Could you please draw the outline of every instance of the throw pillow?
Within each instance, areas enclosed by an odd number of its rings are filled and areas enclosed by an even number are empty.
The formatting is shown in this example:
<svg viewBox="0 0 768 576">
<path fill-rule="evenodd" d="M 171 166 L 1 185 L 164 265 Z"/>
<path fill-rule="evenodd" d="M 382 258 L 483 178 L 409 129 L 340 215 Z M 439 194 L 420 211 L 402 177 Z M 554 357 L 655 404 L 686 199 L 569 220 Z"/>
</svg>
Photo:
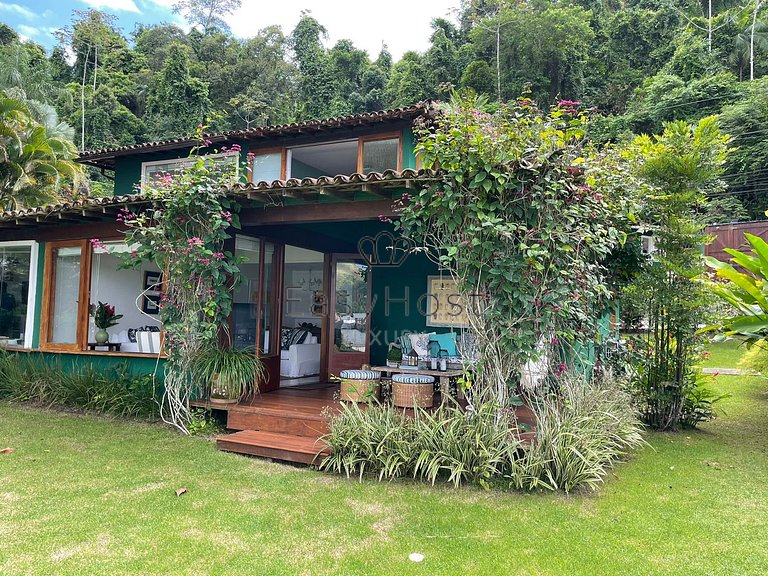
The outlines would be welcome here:
<svg viewBox="0 0 768 576">
<path fill-rule="evenodd" d="M 457 351 L 455 335 L 452 333 L 444 333 L 440 334 L 436 334 L 431 337 L 430 343 L 436 343 L 438 352 L 442 355 L 453 356 L 457 356 Z"/>
<path fill-rule="evenodd" d="M 411 343 L 412 349 L 415 350 L 419 357 L 428 357 L 430 350 L 429 345 L 430 339 L 436 334 L 433 332 L 431 333 L 423 333 L 409 334 L 409 338 Z"/>
</svg>

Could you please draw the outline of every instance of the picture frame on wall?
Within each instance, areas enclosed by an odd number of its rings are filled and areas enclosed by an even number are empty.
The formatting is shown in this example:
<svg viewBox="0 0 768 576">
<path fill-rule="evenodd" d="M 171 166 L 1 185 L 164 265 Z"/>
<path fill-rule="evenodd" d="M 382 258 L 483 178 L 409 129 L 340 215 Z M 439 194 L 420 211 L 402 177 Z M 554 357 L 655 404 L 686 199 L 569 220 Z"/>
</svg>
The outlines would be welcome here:
<svg viewBox="0 0 768 576">
<path fill-rule="evenodd" d="M 152 315 L 159 315 L 159 306 L 162 290 L 162 273 L 158 271 L 144 271 L 143 291 L 144 293 L 142 304 L 142 312 Z"/>
<path fill-rule="evenodd" d="M 463 303 L 459 295 L 455 280 L 449 277 L 436 275 L 430 275 L 428 278 L 426 300 L 426 326 L 433 327 L 465 328 L 469 325 Z"/>
</svg>

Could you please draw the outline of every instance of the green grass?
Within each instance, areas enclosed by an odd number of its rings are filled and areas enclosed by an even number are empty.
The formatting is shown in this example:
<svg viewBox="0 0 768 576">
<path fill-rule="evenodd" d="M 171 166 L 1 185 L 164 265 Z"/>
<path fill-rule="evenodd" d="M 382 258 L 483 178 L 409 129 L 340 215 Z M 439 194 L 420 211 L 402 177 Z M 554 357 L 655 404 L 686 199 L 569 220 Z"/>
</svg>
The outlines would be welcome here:
<svg viewBox="0 0 768 576">
<path fill-rule="evenodd" d="M 0 574 L 7 576 L 34 574 L 78 575 L 83 574 L 209 574 L 214 575 L 377 574 L 582 575 L 764 575 L 768 557 L 768 384 L 757 378 L 719 377 L 713 387 L 734 395 L 722 403 L 728 414 L 697 431 L 647 435 L 651 445 L 615 471 L 599 494 L 573 496 L 486 492 L 409 484 L 350 481 L 307 470 L 221 453 L 205 440 L 180 436 L 158 425 L 63 413 L 0 403 L 0 447 L 14 447 L 14 454 L 0 454 Z M 422 552 L 426 558 L 420 565 L 407 560 L 410 552 Z M 174 489 L 188 487 L 189 493 L 176 498 Z"/>
<path fill-rule="evenodd" d="M 747 350 L 743 341 L 737 340 L 729 340 L 722 342 L 711 342 L 705 347 L 710 354 L 703 364 L 706 367 L 729 368 L 739 368 L 738 364 L 740 359 Z"/>
</svg>

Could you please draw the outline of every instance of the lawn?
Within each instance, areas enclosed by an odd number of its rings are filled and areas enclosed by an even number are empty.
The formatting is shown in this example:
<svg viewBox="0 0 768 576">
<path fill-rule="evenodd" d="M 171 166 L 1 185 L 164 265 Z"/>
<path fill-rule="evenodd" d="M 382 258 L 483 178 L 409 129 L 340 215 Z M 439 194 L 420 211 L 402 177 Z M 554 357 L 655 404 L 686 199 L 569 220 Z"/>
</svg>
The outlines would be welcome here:
<svg viewBox="0 0 768 576">
<path fill-rule="evenodd" d="M 707 345 L 707 350 L 710 354 L 705 360 L 703 364 L 705 367 L 728 368 L 739 368 L 738 362 L 747 350 L 743 341 L 733 339 L 722 342 L 712 342 Z"/>
<path fill-rule="evenodd" d="M 180 436 L 161 426 L 0 404 L 0 447 L 15 447 L 16 453 L 0 454 L 0 575 L 152 574 L 221 575 L 339 574 L 626 575 L 762 575 L 768 565 L 768 386 L 761 378 L 717 377 L 716 390 L 733 394 L 724 404 L 728 414 L 697 431 L 648 435 L 651 446 L 617 469 L 598 495 L 529 495 L 395 483 L 349 481 L 307 470 L 217 452 L 207 440 Z M 408 561 L 411 551 L 426 555 L 420 564 Z M 174 490 L 184 487 L 190 492 L 177 498 Z"/>
</svg>

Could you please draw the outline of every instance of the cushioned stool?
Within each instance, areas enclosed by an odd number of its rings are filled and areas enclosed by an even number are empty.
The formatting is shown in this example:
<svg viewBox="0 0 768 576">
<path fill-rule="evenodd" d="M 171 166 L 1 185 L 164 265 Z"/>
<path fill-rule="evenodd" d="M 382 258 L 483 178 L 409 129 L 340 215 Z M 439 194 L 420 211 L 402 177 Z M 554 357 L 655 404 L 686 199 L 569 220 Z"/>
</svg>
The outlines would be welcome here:
<svg viewBox="0 0 768 576">
<path fill-rule="evenodd" d="M 396 374 L 392 376 L 392 401 L 394 406 L 401 407 L 416 408 L 414 407 L 428 408 L 433 406 L 434 398 L 434 377 L 429 375 L 409 374 Z"/>
<path fill-rule="evenodd" d="M 341 380 L 340 391 L 340 397 L 342 401 L 361 402 L 369 402 L 374 399 L 378 399 L 380 391 L 380 383 L 381 373 L 376 371 L 366 370 L 342 370 L 339 375 Z"/>
</svg>

